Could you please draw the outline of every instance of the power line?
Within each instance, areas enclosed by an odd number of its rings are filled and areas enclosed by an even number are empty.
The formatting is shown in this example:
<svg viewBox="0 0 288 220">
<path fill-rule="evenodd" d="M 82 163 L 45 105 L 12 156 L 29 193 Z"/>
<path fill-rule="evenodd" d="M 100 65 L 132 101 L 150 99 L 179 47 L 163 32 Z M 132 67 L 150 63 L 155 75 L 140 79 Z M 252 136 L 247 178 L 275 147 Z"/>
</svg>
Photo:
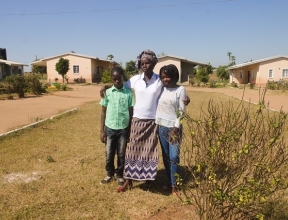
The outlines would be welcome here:
<svg viewBox="0 0 288 220">
<path fill-rule="evenodd" d="M 81 11 L 53 12 L 48 12 L 28 13 L 16 13 L 0 14 L 0 16 L 28 16 L 47 15 L 52 15 L 67 14 L 71 14 L 90 13 L 95 13 L 102 12 L 117 11 L 136 10 L 147 9 L 160 8 L 175 7 L 182 6 L 197 5 L 206 4 L 217 3 L 230 2 L 239 1 L 237 0 L 214 0 L 216 1 L 202 2 L 195 2 L 184 4 L 172 4 L 168 5 L 152 6 L 144 6 L 128 8 L 121 8 L 107 9 L 89 10 L 85 11 Z"/>
</svg>

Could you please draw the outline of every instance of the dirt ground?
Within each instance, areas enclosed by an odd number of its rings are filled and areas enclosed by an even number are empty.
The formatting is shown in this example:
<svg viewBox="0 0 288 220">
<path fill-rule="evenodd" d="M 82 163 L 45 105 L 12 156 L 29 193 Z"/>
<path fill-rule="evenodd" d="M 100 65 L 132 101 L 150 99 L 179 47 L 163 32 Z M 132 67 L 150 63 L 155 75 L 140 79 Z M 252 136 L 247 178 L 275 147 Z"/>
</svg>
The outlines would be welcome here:
<svg viewBox="0 0 288 220">
<path fill-rule="evenodd" d="M 34 122 L 40 119 L 45 119 L 54 115 L 59 114 L 59 112 L 76 108 L 87 102 L 100 100 L 99 92 L 101 87 L 100 85 L 68 85 L 74 89 L 70 91 L 61 91 L 47 94 L 40 96 L 32 96 L 20 99 L 10 100 L 0 100 L 0 134 L 1 134 L 14 129 Z M 266 103 L 269 102 L 269 108 L 277 110 L 281 108 L 288 113 L 288 92 L 285 93 L 277 91 L 272 91 L 268 90 L 266 94 Z M 242 100 L 243 93 L 243 89 L 233 88 L 219 88 L 215 89 L 209 88 L 202 88 L 187 86 L 186 91 L 202 91 L 207 93 L 212 92 L 222 93 Z M 245 91 L 243 99 L 255 103 L 259 102 L 259 90 L 247 88 Z M 192 105 L 193 102 L 193 97 L 190 97 Z"/>
</svg>

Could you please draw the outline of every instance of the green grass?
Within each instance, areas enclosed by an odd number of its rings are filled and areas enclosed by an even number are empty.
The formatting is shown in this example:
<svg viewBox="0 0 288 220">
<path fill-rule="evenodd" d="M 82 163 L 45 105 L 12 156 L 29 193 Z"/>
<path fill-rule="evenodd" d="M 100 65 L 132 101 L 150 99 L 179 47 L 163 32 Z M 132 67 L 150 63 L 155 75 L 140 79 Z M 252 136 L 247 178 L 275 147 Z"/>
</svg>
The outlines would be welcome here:
<svg viewBox="0 0 288 220">
<path fill-rule="evenodd" d="M 196 219 L 192 206 L 184 206 L 179 199 L 161 190 L 162 185 L 166 182 L 166 176 L 163 168 L 162 157 L 159 158 L 159 171 L 152 190 L 147 192 L 142 189 L 143 182 L 134 182 L 133 190 L 122 193 L 117 193 L 117 182 L 106 185 L 100 185 L 100 180 L 105 177 L 105 153 L 104 146 L 100 139 L 100 116 L 101 108 L 97 102 L 93 102 L 83 105 L 77 112 L 40 125 L 36 128 L 28 129 L 0 139 L 0 219 Z M 232 100 L 235 104 L 240 102 L 236 99 L 215 93 L 211 93 L 189 92 L 191 103 L 187 109 L 187 113 L 196 117 L 200 114 L 200 109 L 203 103 L 207 103 L 211 97 L 215 102 Z M 26 175 L 26 180 L 34 178 L 32 182 L 16 181 L 9 182 L 13 174 L 21 174 Z"/>
</svg>

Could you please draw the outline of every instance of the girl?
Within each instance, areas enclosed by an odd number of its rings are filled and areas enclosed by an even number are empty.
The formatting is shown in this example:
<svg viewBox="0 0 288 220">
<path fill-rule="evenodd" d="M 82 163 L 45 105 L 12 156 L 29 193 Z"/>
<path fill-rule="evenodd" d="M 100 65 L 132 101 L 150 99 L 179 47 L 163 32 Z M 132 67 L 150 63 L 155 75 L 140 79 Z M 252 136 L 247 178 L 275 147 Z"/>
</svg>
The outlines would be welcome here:
<svg viewBox="0 0 288 220">
<path fill-rule="evenodd" d="M 159 139 L 162 149 L 163 161 L 168 179 L 170 185 L 162 187 L 165 190 L 171 189 L 173 195 L 177 195 L 177 190 L 176 185 L 175 174 L 178 170 L 180 147 L 182 136 L 182 130 L 181 121 L 183 114 L 185 110 L 185 106 L 182 100 L 186 98 L 186 92 L 184 86 L 178 86 L 177 83 L 179 79 L 179 73 L 177 68 L 175 65 L 169 64 L 171 65 L 163 66 L 160 70 L 159 76 L 161 80 L 164 87 L 158 103 L 156 114 L 155 121 L 159 126 L 158 131 L 159 135 Z"/>
</svg>

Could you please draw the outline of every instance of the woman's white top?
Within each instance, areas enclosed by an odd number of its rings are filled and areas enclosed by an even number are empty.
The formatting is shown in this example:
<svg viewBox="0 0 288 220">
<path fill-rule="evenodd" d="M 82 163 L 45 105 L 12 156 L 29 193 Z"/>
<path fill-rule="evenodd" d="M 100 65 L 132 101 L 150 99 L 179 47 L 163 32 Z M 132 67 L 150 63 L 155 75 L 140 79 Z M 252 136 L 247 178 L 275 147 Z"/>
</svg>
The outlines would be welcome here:
<svg viewBox="0 0 288 220">
<path fill-rule="evenodd" d="M 149 82 L 147 84 L 144 77 L 144 73 L 141 74 L 137 75 L 136 75 L 130 78 L 125 84 L 126 87 L 134 90 L 136 98 L 135 99 L 134 111 L 133 116 L 134 117 L 141 119 L 155 119 L 156 111 L 160 94 L 161 94 L 162 84 L 161 80 L 159 79 L 159 75 L 154 73 L 153 74 Z"/>
<path fill-rule="evenodd" d="M 156 124 L 167 127 L 175 127 L 179 128 L 180 126 L 180 120 L 183 116 L 185 110 L 185 106 L 183 102 L 186 96 L 186 92 L 184 87 L 183 86 L 179 86 L 179 87 L 172 88 L 168 88 L 164 87 L 158 103 L 158 105 L 156 113 L 156 121 L 155 119 Z"/>
</svg>

